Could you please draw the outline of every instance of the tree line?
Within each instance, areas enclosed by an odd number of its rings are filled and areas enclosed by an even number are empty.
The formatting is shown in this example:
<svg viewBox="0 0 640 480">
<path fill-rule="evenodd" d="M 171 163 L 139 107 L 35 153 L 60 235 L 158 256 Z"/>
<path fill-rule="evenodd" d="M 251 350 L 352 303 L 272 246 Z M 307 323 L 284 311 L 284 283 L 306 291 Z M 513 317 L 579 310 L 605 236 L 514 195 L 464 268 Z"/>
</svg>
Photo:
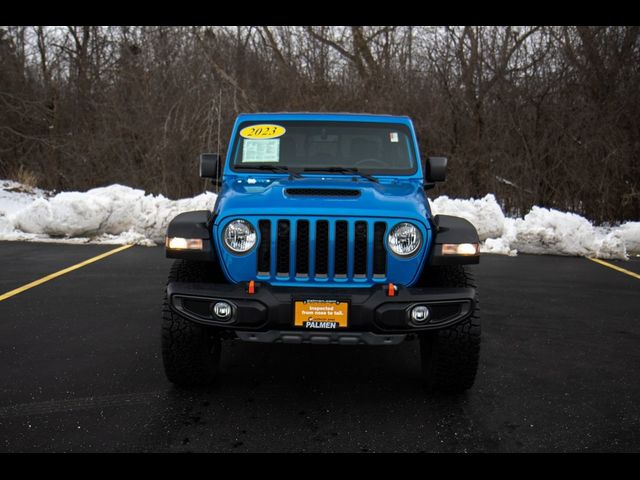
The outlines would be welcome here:
<svg viewBox="0 0 640 480">
<path fill-rule="evenodd" d="M 0 178 L 11 178 L 51 190 L 85 189 L 117 182 L 176 198 L 202 192 L 204 183 L 197 178 L 196 159 L 200 151 L 225 152 L 234 117 L 241 112 L 270 111 L 344 111 L 409 115 L 413 119 L 424 154 L 449 156 L 449 180 L 432 192 L 458 197 L 478 197 L 492 191 L 508 212 L 523 214 L 533 205 L 572 211 L 601 223 L 640 218 L 640 26 L 421 27 L 417 26 L 245 26 L 231 27 L 183 26 L 16 26 L 0 28 Z"/>
</svg>

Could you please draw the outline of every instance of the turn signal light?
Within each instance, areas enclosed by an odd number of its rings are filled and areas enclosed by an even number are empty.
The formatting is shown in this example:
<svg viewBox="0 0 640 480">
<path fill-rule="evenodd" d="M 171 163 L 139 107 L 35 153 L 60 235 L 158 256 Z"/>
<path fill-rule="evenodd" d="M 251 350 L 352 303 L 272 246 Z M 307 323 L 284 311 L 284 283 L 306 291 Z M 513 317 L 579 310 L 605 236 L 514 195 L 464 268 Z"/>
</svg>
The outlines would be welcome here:
<svg viewBox="0 0 640 480">
<path fill-rule="evenodd" d="M 203 239 L 190 239 L 179 237 L 165 237 L 165 245 L 167 249 L 178 250 L 203 250 Z"/>
<path fill-rule="evenodd" d="M 460 244 L 442 244 L 442 255 L 475 255 L 479 254 L 479 243 L 462 243 Z"/>
</svg>

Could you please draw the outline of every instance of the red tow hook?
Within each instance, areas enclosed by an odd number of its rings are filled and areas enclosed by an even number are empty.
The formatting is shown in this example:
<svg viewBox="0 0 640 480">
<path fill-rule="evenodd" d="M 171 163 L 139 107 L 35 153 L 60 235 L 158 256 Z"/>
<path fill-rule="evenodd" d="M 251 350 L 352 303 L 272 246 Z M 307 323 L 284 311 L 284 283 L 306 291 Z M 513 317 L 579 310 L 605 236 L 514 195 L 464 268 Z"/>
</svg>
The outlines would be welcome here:
<svg viewBox="0 0 640 480">
<path fill-rule="evenodd" d="M 397 285 L 396 287 L 393 283 L 389 283 L 387 287 L 387 296 L 392 297 L 393 297 L 396 295 L 397 289 Z"/>
<path fill-rule="evenodd" d="M 247 292 L 251 295 L 255 293 L 255 282 L 254 280 L 250 280 L 248 284 L 248 288 Z"/>
</svg>

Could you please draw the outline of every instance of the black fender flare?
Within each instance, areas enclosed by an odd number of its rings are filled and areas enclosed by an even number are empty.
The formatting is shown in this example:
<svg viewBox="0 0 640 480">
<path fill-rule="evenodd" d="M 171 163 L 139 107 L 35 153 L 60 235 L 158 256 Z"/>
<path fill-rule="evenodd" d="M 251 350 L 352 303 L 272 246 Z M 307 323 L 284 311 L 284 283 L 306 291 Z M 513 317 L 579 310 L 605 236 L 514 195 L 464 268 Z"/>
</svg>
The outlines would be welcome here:
<svg viewBox="0 0 640 480">
<path fill-rule="evenodd" d="M 172 219 L 167 228 L 167 237 L 179 237 L 193 239 L 202 239 L 203 246 L 202 250 L 169 250 L 165 244 L 166 257 L 180 259 L 198 261 L 216 261 L 211 236 L 211 227 L 214 220 L 214 216 L 211 211 L 205 210 L 200 210 L 181 213 Z"/>
<path fill-rule="evenodd" d="M 433 244 L 429 258 L 428 265 L 451 265 L 478 264 L 480 255 L 442 255 L 442 244 L 455 244 L 466 243 L 479 244 L 479 237 L 476 228 L 470 222 L 465 219 L 458 217 L 446 215 L 436 215 L 431 220 L 434 236 Z"/>
</svg>

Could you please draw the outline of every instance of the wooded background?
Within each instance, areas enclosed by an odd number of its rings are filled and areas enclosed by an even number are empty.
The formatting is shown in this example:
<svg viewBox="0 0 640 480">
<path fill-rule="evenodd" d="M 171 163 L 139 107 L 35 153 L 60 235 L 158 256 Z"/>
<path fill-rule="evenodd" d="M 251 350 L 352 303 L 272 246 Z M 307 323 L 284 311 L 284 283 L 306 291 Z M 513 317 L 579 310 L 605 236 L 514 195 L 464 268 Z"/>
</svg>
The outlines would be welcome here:
<svg viewBox="0 0 640 480">
<path fill-rule="evenodd" d="M 204 183 L 197 178 L 197 155 L 202 152 L 225 152 L 233 120 L 239 112 L 272 111 L 342 111 L 411 115 L 424 153 L 450 157 L 448 181 L 430 192 L 458 197 L 478 197 L 492 191 L 510 214 L 524 214 L 534 205 L 573 211 L 600 223 L 640 218 L 640 27 L 481 27 L 413 27 L 409 26 L 279 27 L 20 26 L 0 28 L 0 176 L 49 189 L 70 190 L 120 183 L 177 198 L 202 192 Z"/>
</svg>

